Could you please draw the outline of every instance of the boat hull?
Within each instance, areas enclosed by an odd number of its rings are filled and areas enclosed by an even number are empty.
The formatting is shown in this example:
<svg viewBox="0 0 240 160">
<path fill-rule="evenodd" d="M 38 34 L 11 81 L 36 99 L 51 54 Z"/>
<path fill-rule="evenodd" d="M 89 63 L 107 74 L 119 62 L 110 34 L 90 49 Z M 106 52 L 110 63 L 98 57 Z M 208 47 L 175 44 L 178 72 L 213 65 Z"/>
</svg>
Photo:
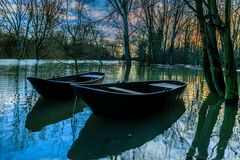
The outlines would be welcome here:
<svg viewBox="0 0 240 160">
<path fill-rule="evenodd" d="M 100 90 L 92 89 L 87 87 L 81 86 L 72 86 L 77 91 L 79 96 L 86 102 L 91 109 L 95 115 L 100 116 L 114 117 L 133 116 L 140 116 L 153 113 L 165 109 L 171 109 L 171 104 L 178 100 L 181 96 L 186 86 L 184 83 L 182 86 L 176 89 L 170 91 L 164 92 L 157 92 L 146 94 L 138 94 L 140 95 L 132 94 L 125 94 L 110 92 L 104 92 Z"/>
<path fill-rule="evenodd" d="M 81 84 L 97 84 L 102 82 L 104 78 L 104 74 L 103 73 L 94 72 L 88 74 L 97 74 L 101 75 L 97 78 L 89 80 L 86 79 L 86 80 L 77 81 L 75 77 L 81 77 L 82 75 L 86 75 L 86 74 L 71 76 L 69 76 L 69 78 L 65 80 L 60 80 L 60 78 L 52 79 L 43 79 L 31 77 L 26 78 L 29 80 L 33 87 L 42 97 L 52 99 L 70 99 L 74 97 L 74 93 L 75 93 L 74 89 L 72 88 L 70 84 L 72 83 Z"/>
</svg>

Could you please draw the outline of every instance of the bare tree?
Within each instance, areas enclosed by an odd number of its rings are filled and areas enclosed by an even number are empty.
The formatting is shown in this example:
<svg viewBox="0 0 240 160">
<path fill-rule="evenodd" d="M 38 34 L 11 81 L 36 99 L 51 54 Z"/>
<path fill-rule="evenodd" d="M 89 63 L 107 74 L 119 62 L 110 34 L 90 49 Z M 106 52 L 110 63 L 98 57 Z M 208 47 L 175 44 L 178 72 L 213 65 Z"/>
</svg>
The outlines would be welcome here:
<svg viewBox="0 0 240 160">
<path fill-rule="evenodd" d="M 77 74 L 78 72 L 78 66 L 77 59 L 82 52 L 81 48 L 82 48 L 83 44 L 86 43 L 86 39 L 90 33 L 91 32 L 93 23 L 92 24 L 91 18 L 87 10 L 87 4 L 93 1 L 91 0 L 75 0 L 77 1 L 69 0 L 65 0 L 64 3 L 65 9 L 64 7 L 63 19 L 61 25 L 62 39 L 66 39 L 64 41 L 60 40 L 58 40 L 63 48 L 66 54 L 73 58 L 75 62 L 75 70 Z"/>
<path fill-rule="evenodd" d="M 231 22 L 232 4 L 232 0 L 227 0 L 223 1 L 224 11 L 220 18 L 219 6 L 215 0 L 209 0 L 205 1 L 201 0 L 194 0 L 196 8 L 192 7 L 194 6 L 190 4 L 190 1 L 184 0 L 189 7 L 195 12 L 199 21 L 200 30 L 202 38 L 204 55 L 203 59 L 204 71 L 207 82 L 210 89 L 213 93 L 216 93 L 221 96 L 225 96 L 226 102 L 235 103 L 239 100 L 238 93 L 237 75 L 234 55 L 232 38 L 231 35 Z M 217 43 L 216 32 L 218 32 L 220 36 L 223 50 L 224 52 L 224 66 L 225 70 L 224 74 L 224 78 L 219 56 L 219 47 Z"/>
<path fill-rule="evenodd" d="M 184 6 L 182 1 L 178 2 L 180 1 L 174 1 L 173 5 L 171 6 L 172 8 L 172 28 L 170 42 L 169 53 L 168 51 L 169 57 L 169 64 L 172 65 L 173 63 L 173 58 L 174 48 L 175 42 L 177 35 L 182 28 L 182 25 L 183 27 L 185 23 L 183 19 L 185 8 L 185 6 Z M 185 20 L 187 21 L 190 19 Z"/>
<path fill-rule="evenodd" d="M 240 42 L 240 1 L 234 0 L 233 3 L 233 8 L 232 19 L 231 17 L 232 21 L 232 38 L 233 42 L 234 50 L 237 50 L 237 48 L 239 53 L 240 44 L 239 46 Z"/>
<path fill-rule="evenodd" d="M 31 23 L 31 33 L 32 37 L 31 38 L 34 44 L 35 56 L 37 60 L 46 55 L 40 56 L 40 51 L 44 41 L 48 36 L 51 31 L 55 28 L 58 23 L 60 16 L 62 13 L 62 9 L 63 1 L 61 0 L 31 0 L 29 5 L 28 8 L 28 13 L 32 20 Z"/>
<path fill-rule="evenodd" d="M 131 66 L 131 54 L 129 44 L 129 14 L 132 8 L 132 6 L 133 0 L 107 0 L 107 4 L 111 7 L 113 11 L 117 13 L 121 17 L 123 25 L 123 34 L 124 48 L 124 52 L 126 64 L 127 66 Z"/>
<path fill-rule="evenodd" d="M 145 25 L 147 31 L 148 47 L 148 52 L 149 58 L 148 62 L 150 65 L 151 61 L 153 63 L 157 62 L 155 60 L 157 57 L 155 53 L 155 37 L 157 36 L 154 36 L 156 31 L 155 30 L 155 8 L 154 8 L 157 1 L 155 0 L 142 0 L 140 1 L 141 11 L 143 11 L 143 15 L 141 15 L 141 19 L 142 19 Z"/>
<path fill-rule="evenodd" d="M 161 0 L 157 6 L 156 9 L 156 21 L 155 19 L 156 25 L 156 36 L 157 34 L 156 42 L 156 46 L 159 46 L 156 49 L 156 53 L 158 56 L 156 57 L 160 57 L 163 60 L 158 60 L 158 62 L 164 63 L 164 57 L 164 52 L 162 51 L 162 56 L 163 54 L 162 58 L 161 56 L 161 50 L 164 50 L 166 49 L 163 49 L 164 36 L 164 32 L 165 32 L 167 36 L 167 31 L 168 27 L 166 27 L 167 22 L 168 7 L 167 0 Z"/>
<path fill-rule="evenodd" d="M 29 26 L 31 19 L 27 13 L 27 8 L 29 4 L 29 0 L 1 0 L 0 3 L 0 15 L 2 18 L 4 30 L 6 30 L 16 42 L 16 50 L 18 54 L 18 58 L 24 58 L 24 57 L 29 30 Z"/>
<path fill-rule="evenodd" d="M 101 49 L 103 49 L 104 41 L 104 35 L 101 31 L 96 29 L 92 29 L 90 36 L 90 38 L 89 38 L 91 43 L 95 46 L 95 52 L 94 50 L 95 54 L 99 53 L 97 54 L 103 54 L 99 56 L 99 58 L 100 56 L 99 61 L 102 66 L 103 64 L 101 60 L 101 57 L 103 57 L 104 51 Z"/>
</svg>

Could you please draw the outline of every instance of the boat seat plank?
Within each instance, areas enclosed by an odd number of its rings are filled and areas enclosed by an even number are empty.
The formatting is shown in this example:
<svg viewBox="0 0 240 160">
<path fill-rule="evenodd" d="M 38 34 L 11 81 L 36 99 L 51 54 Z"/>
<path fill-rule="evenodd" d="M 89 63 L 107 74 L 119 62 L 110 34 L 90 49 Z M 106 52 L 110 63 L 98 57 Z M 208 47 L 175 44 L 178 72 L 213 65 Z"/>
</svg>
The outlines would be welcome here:
<svg viewBox="0 0 240 160">
<path fill-rule="evenodd" d="M 153 83 L 155 84 L 150 84 L 148 85 L 154 86 L 167 88 L 174 89 L 179 88 L 181 85 L 172 84 L 168 83 Z"/>
<path fill-rule="evenodd" d="M 87 75 L 82 75 L 79 77 L 90 77 L 88 78 L 92 77 L 90 78 L 96 78 L 101 77 L 101 75 L 89 74 L 85 74 Z"/>
<path fill-rule="evenodd" d="M 110 89 L 123 92 L 132 94 L 141 95 L 145 93 L 140 92 L 127 89 L 116 87 L 107 87 Z"/>
</svg>

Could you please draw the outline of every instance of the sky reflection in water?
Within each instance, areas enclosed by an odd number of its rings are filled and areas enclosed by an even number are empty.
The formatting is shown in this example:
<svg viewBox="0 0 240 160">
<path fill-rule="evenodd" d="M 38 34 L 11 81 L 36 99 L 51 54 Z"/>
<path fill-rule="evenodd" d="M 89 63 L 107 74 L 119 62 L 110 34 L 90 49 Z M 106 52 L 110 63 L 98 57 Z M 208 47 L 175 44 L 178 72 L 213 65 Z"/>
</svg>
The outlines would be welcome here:
<svg viewBox="0 0 240 160">
<path fill-rule="evenodd" d="M 173 109 L 157 115 L 136 120 L 114 121 L 93 116 L 91 111 L 81 99 L 78 101 L 78 105 L 75 111 L 73 111 L 73 101 L 65 101 L 55 102 L 43 99 L 35 92 L 30 84 L 26 79 L 27 76 L 33 76 L 45 78 L 75 74 L 70 61 L 67 65 L 63 62 L 53 61 L 41 61 L 37 63 L 35 61 L 1 60 L 0 67 L 0 159 L 40 159 L 44 158 L 51 159 L 55 158 L 64 159 L 95 159 L 99 158 L 116 159 L 193 159 L 199 158 L 208 159 L 240 159 L 240 143 L 239 115 L 238 106 L 227 106 L 220 100 L 209 93 L 201 71 L 193 70 L 189 66 L 175 67 L 164 67 L 160 66 L 142 67 L 133 66 L 130 68 L 126 68 L 122 65 L 115 62 L 102 66 L 97 64 L 83 63 L 80 64 L 80 72 L 99 71 L 106 73 L 104 83 L 120 81 L 137 81 L 167 79 L 177 79 L 188 83 L 188 86 L 184 93 L 182 102 L 172 105 Z M 196 81 L 200 82 L 199 85 L 200 90 L 199 97 L 196 98 L 194 87 Z"/>
</svg>

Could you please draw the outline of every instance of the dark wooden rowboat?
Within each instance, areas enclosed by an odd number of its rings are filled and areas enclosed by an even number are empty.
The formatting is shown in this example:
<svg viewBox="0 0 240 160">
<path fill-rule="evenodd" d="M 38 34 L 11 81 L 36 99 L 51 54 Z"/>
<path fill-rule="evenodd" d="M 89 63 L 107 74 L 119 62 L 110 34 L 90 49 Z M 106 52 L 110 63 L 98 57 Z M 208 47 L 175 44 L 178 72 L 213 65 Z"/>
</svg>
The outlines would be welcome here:
<svg viewBox="0 0 240 160">
<path fill-rule="evenodd" d="M 178 81 L 166 80 L 162 80 L 160 81 L 133 82 L 125 83 L 113 83 L 109 84 L 89 85 L 82 85 L 72 84 L 72 87 L 76 90 L 78 94 L 88 105 L 92 110 L 95 115 L 102 116 L 110 116 L 114 117 L 119 116 L 135 116 L 144 115 L 158 111 L 163 109 L 172 103 L 179 99 L 184 90 L 186 86 L 186 83 Z"/>
<path fill-rule="evenodd" d="M 66 99 L 73 98 L 74 96 L 74 91 L 72 87 L 70 85 L 71 83 L 75 83 L 79 85 L 82 84 L 93 84 L 100 83 L 103 81 L 105 74 L 100 72 L 90 72 L 88 73 L 81 74 L 70 76 L 61 77 L 46 79 L 37 78 L 33 77 L 29 77 L 27 78 L 35 89 L 42 97 L 56 99 Z"/>
</svg>

